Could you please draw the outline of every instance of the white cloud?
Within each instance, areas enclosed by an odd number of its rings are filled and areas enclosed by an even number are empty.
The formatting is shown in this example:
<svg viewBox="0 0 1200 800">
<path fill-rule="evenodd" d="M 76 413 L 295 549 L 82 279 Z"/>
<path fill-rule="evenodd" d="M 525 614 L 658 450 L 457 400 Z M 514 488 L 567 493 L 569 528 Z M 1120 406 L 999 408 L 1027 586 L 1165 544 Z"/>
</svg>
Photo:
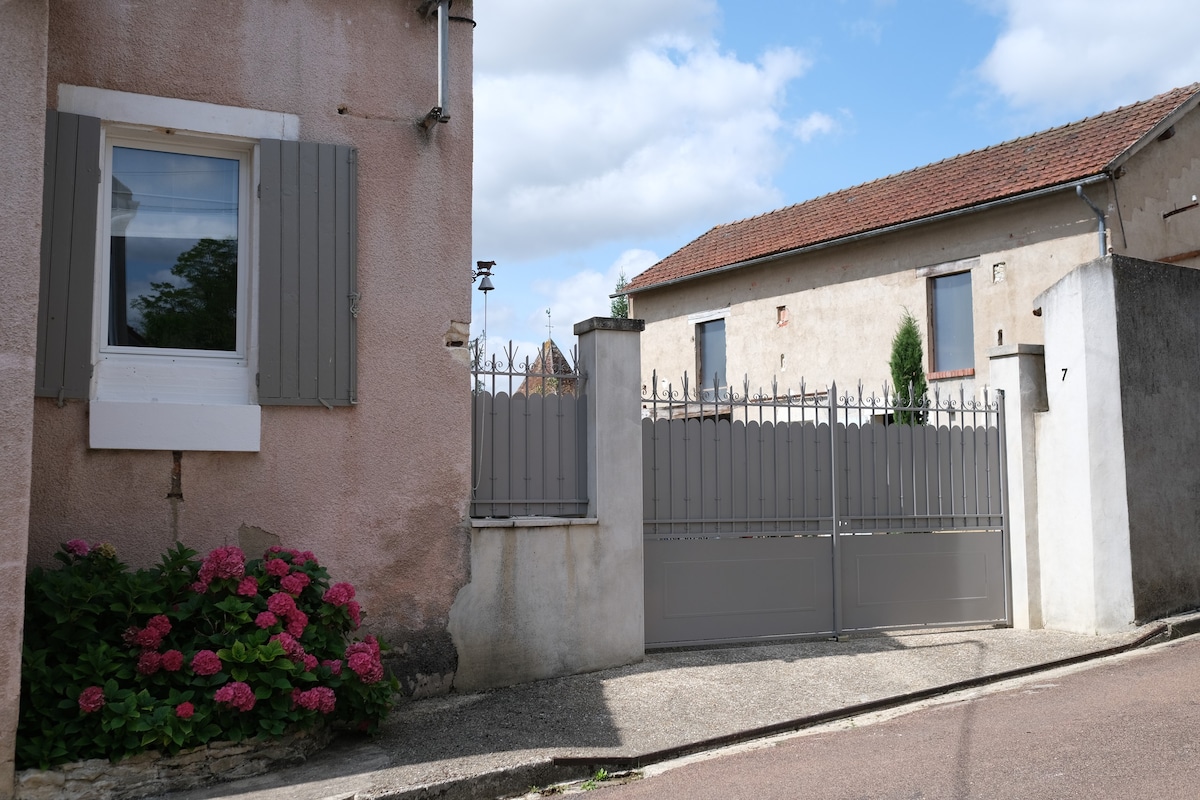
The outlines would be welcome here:
<svg viewBox="0 0 1200 800">
<path fill-rule="evenodd" d="M 648 42 L 665 42 L 703 38 L 716 22 L 717 0 L 607 0 L 600 2 L 573 0 L 483 0 L 475 4 L 473 15 L 478 25 L 474 53 L 476 73 L 495 75 L 529 72 L 588 72 L 617 65 L 634 49 Z"/>
<path fill-rule="evenodd" d="M 532 285 L 533 291 L 544 298 L 541 310 L 531 315 L 527 321 L 530 326 L 540 325 L 546 331 L 545 308 L 552 310 L 553 338 L 560 343 L 570 341 L 574 323 L 597 316 L 609 316 L 611 309 L 611 295 L 621 273 L 630 278 L 657 262 L 659 258 L 654 252 L 634 248 L 621 253 L 605 271 L 583 270 L 560 280 L 537 280 Z"/>
<path fill-rule="evenodd" d="M 998 0 L 996 5 L 1005 19 L 1005 29 L 980 67 L 980 73 L 1012 106 L 1047 115 L 1075 114 L 1116 107 L 1200 79 L 1200 48 L 1195 47 L 1200 34 L 1200 21 L 1193 0 Z"/>
<path fill-rule="evenodd" d="M 796 123 L 794 127 L 795 135 L 803 142 L 808 143 L 817 135 L 829 134 L 837 130 L 838 124 L 830 115 L 817 111 L 810 114 Z"/>
<path fill-rule="evenodd" d="M 751 63 L 721 51 L 710 36 L 716 13 L 713 0 L 664 0 L 660 2 L 557 0 L 533 4 L 489 1 L 476 7 L 481 29 L 494 25 L 490 41 L 480 32 L 475 87 L 475 250 L 503 260 L 529 259 L 618 239 L 657 236 L 765 210 L 782 202 L 772 180 L 785 155 L 791 125 L 780 117 L 788 84 L 808 70 L 810 60 L 794 48 L 775 49 Z"/>
</svg>

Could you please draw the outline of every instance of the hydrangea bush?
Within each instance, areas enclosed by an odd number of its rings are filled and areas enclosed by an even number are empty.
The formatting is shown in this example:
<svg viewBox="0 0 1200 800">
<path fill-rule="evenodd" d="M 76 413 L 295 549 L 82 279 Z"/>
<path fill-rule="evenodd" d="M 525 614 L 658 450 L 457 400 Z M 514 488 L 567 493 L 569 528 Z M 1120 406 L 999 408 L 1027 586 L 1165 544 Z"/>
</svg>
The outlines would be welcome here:
<svg viewBox="0 0 1200 800">
<path fill-rule="evenodd" d="M 259 559 L 247 561 L 239 547 L 219 547 L 203 559 L 180 544 L 164 555 L 158 567 L 130 572 L 110 546 L 71 540 L 55 555 L 63 565 L 55 570 L 34 569 L 27 581 L 17 768 L 39 767 L 88 758 L 116 759 L 152 748 L 170 753 L 213 740 L 276 736 L 325 721 L 372 732 L 389 711 L 399 683 L 385 672 L 381 657 L 387 646 L 373 636 L 354 637 L 363 613 L 350 583 L 329 584 L 329 576 L 312 553 L 272 547 Z"/>
</svg>

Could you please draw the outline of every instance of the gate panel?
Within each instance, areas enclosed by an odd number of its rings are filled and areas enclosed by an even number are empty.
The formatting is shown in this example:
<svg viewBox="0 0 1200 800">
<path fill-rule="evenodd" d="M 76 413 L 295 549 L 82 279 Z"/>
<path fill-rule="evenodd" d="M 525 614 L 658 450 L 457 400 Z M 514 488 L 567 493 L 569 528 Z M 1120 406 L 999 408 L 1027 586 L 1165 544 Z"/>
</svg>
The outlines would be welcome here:
<svg viewBox="0 0 1200 800">
<path fill-rule="evenodd" d="M 838 633 L 843 631 L 1010 621 L 1004 500 L 1003 403 L 964 397 L 899 409 L 885 388 L 883 396 L 838 395 L 835 386 L 825 393 L 789 392 L 717 389 L 689 393 L 685 379 L 683 390 L 644 398 L 646 630 L 648 646 Z M 897 409 L 929 422 L 911 425 L 894 422 Z"/>
<path fill-rule="evenodd" d="M 833 631 L 832 575 L 830 564 L 831 537 L 794 536 L 693 539 L 646 539 L 645 544 L 645 605 L 647 646 L 663 646 L 809 634 Z"/>
<path fill-rule="evenodd" d="M 930 626 L 1002 620 L 1005 616 L 1005 601 L 1003 536 L 998 530 L 954 533 L 903 533 L 884 535 L 842 536 L 840 542 L 842 549 L 843 622 L 846 629 L 864 629 L 916 625 Z"/>
</svg>

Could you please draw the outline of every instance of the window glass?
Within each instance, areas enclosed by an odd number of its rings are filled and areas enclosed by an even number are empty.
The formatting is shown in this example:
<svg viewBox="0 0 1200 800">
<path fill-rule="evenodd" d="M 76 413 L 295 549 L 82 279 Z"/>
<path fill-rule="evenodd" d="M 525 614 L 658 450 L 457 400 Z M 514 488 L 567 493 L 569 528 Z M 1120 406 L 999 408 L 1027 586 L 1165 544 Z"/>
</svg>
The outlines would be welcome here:
<svg viewBox="0 0 1200 800">
<path fill-rule="evenodd" d="M 239 168 L 238 159 L 119 146 L 112 146 L 108 345 L 223 351 L 237 351 Z"/>
<path fill-rule="evenodd" d="M 697 324 L 696 335 L 697 343 L 700 389 L 709 389 L 715 385 L 722 386 L 727 384 L 726 363 L 725 319 L 719 319 Z"/>
<path fill-rule="evenodd" d="M 932 278 L 932 321 L 933 371 L 939 372 L 974 368 L 974 348 L 971 279 L 970 271 Z"/>
</svg>

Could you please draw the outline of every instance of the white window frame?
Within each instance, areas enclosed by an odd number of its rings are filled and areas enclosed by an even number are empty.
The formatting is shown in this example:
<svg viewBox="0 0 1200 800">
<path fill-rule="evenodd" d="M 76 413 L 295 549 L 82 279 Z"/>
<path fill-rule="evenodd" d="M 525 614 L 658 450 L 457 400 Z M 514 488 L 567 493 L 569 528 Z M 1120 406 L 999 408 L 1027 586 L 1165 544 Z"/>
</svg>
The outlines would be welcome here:
<svg viewBox="0 0 1200 800">
<path fill-rule="evenodd" d="M 261 410 L 257 403 L 254 380 L 257 357 L 257 327 L 253 319 L 258 303 L 258 272 L 257 265 L 258 205 L 250 188 L 258 184 L 258 138 L 299 139 L 298 118 L 294 115 L 77 86 L 59 85 L 58 110 L 101 118 L 102 179 L 98 187 L 97 266 L 93 302 L 93 352 L 95 359 L 89 413 L 89 446 L 100 449 L 259 451 L 261 438 Z M 233 354 L 198 351 L 115 347 L 107 345 L 107 296 L 112 145 L 140 141 L 170 151 L 178 140 L 180 153 L 204 148 L 221 154 L 240 153 L 245 166 L 240 177 L 238 350 Z"/>
<path fill-rule="evenodd" d="M 244 368 L 247 364 L 251 331 L 250 281 L 254 259 L 251 244 L 250 219 L 253 212 L 250 190 L 254 149 L 253 142 L 222 141 L 215 147 L 215 140 L 176 135 L 168 138 L 138 129 L 114 128 L 102 131 L 102 145 L 105 163 L 102 175 L 102 197 L 107 199 L 100 210 L 101 245 L 98 249 L 100 272 L 98 283 L 102 300 L 96 312 L 99 318 L 99 352 L 101 361 L 143 356 L 156 360 L 166 357 L 183 361 L 194 359 L 218 359 Z M 113 345 L 106 340 L 110 324 L 111 299 L 107 296 L 111 289 L 111 195 L 113 150 L 116 146 L 163 152 L 207 156 L 237 161 L 239 170 L 237 239 L 238 247 L 236 330 L 236 346 L 233 352 Z"/>
</svg>

